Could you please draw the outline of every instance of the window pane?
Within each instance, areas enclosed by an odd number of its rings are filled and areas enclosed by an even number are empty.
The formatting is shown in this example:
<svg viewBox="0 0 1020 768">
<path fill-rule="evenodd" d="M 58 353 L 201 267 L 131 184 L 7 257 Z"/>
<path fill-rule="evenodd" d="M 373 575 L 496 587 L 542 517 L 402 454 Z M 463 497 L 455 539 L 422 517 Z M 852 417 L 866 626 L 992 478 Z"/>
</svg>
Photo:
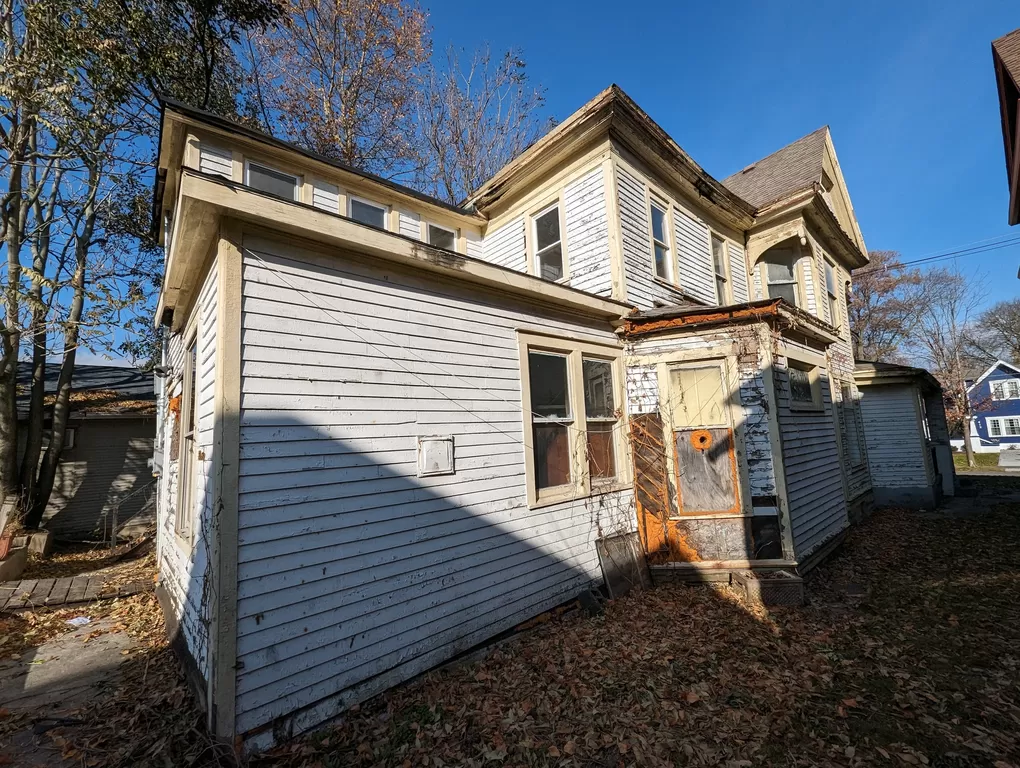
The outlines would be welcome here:
<svg viewBox="0 0 1020 768">
<path fill-rule="evenodd" d="M 651 208 L 652 230 L 654 239 L 662 243 L 666 243 L 666 215 L 664 210 L 652 203 Z"/>
<path fill-rule="evenodd" d="M 587 418 L 615 418 L 615 412 L 613 392 L 613 370 L 612 363 L 602 360 L 583 359 L 582 363 L 584 384 L 585 411 Z"/>
<path fill-rule="evenodd" d="M 789 367 L 789 376 L 791 392 L 791 397 L 794 401 L 799 402 L 814 403 L 809 372 L 797 368 Z"/>
<path fill-rule="evenodd" d="M 725 242 L 718 237 L 712 236 L 712 246 L 714 266 L 716 274 L 725 278 L 726 273 L 725 258 Z"/>
<path fill-rule="evenodd" d="M 654 246 L 655 268 L 655 272 L 658 277 L 669 280 L 669 253 L 667 249 L 656 243 Z"/>
<path fill-rule="evenodd" d="M 989 419 L 988 424 L 989 428 L 989 432 L 991 436 L 996 437 L 1001 436 L 1001 429 L 999 421 L 996 419 Z"/>
<path fill-rule="evenodd" d="M 456 236 L 454 232 L 443 228 L 432 225 L 428 225 L 428 241 L 431 245 L 449 250 L 454 250 L 455 246 Z"/>
<path fill-rule="evenodd" d="M 540 417 L 551 418 L 569 418 L 570 414 L 568 393 L 567 358 L 562 355 L 534 352 L 529 352 L 529 377 L 531 392 L 531 405 L 533 413 Z"/>
<path fill-rule="evenodd" d="M 385 229 L 385 210 L 380 207 L 354 199 L 351 199 L 351 218 L 359 222 L 382 229 Z"/>
<path fill-rule="evenodd" d="M 993 399 L 1000 400 L 1005 398 L 1004 390 L 1004 382 L 998 381 L 997 382 L 993 382 L 991 386 Z"/>
<path fill-rule="evenodd" d="M 536 251 L 541 251 L 551 245 L 560 241 L 558 207 L 553 207 L 535 219 Z"/>
<path fill-rule="evenodd" d="M 840 316 L 838 299 L 834 296 L 829 296 L 829 302 L 830 320 L 831 324 L 835 326 L 839 324 L 841 320 Z"/>
<path fill-rule="evenodd" d="M 1009 436 L 1015 436 L 1020 435 L 1020 419 L 1016 418 L 1004 418 L 1005 433 Z"/>
<path fill-rule="evenodd" d="M 836 294 L 834 271 L 832 265 L 825 261 L 825 275 L 827 292 L 834 297 Z"/>
<path fill-rule="evenodd" d="M 539 276 L 544 279 L 554 281 L 563 277 L 563 270 L 561 246 L 557 244 L 539 253 L 538 255 L 539 267 Z"/>
<path fill-rule="evenodd" d="M 571 478 L 570 469 L 568 427 L 561 423 L 534 423 L 533 435 L 536 484 L 538 489 L 553 487 L 568 484 Z"/>
<path fill-rule="evenodd" d="M 613 432 L 615 424 L 610 422 L 587 422 L 587 452 L 590 477 L 594 479 L 598 478 L 602 479 L 616 477 Z"/>
<path fill-rule="evenodd" d="M 297 179 L 293 176 L 254 164 L 248 164 L 248 186 L 267 193 L 292 200 L 297 199 Z"/>
<path fill-rule="evenodd" d="M 793 306 L 798 306 L 796 285 L 792 284 L 769 284 L 768 291 L 770 298 L 780 298 L 784 299 Z"/>
<path fill-rule="evenodd" d="M 197 363 L 197 343 L 194 343 L 189 350 L 190 362 L 190 367 L 187 398 L 188 398 L 189 408 L 185 425 L 185 433 L 192 433 L 195 427 L 196 399 Z"/>
<path fill-rule="evenodd" d="M 716 280 L 717 295 L 718 303 L 721 305 L 725 304 L 727 299 L 726 294 L 726 279 L 717 275 Z"/>
<path fill-rule="evenodd" d="M 789 261 L 771 262 L 767 262 L 767 273 L 769 282 L 795 282 L 795 271 L 793 261 Z"/>
</svg>

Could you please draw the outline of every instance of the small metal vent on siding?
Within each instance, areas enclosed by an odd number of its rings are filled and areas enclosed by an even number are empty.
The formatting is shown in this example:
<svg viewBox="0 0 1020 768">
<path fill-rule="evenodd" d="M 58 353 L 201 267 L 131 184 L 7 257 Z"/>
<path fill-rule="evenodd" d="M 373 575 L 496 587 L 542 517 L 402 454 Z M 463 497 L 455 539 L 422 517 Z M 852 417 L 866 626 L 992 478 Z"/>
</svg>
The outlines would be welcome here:
<svg viewBox="0 0 1020 768">
<path fill-rule="evenodd" d="M 199 170 L 204 173 L 219 175 L 223 176 L 227 178 L 232 178 L 232 153 L 229 151 L 203 144 L 199 146 Z"/>
<path fill-rule="evenodd" d="M 328 211 L 332 213 L 339 213 L 339 188 L 335 185 L 322 181 L 314 181 L 312 192 L 312 205 L 317 208 Z"/>
</svg>

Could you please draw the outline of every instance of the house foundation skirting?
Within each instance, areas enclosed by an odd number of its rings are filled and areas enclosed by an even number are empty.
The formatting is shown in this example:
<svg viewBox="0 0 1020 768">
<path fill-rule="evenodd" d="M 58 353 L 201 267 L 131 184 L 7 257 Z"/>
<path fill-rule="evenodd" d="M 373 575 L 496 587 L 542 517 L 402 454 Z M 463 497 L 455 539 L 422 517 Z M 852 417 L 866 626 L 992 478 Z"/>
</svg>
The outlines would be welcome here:
<svg viewBox="0 0 1020 768">
<path fill-rule="evenodd" d="M 879 506 L 933 509 L 937 507 L 941 500 L 941 490 L 937 484 L 930 486 L 886 487 L 877 486 L 874 488 L 875 504 Z"/>
<path fill-rule="evenodd" d="M 202 711 L 207 712 L 207 703 L 206 699 L 208 690 L 207 683 L 196 660 L 190 650 L 182 631 L 178 617 L 174 610 L 171 598 L 164 585 L 160 582 L 155 585 L 155 593 L 163 615 L 168 639 L 171 648 L 181 663 L 188 685 L 195 697 Z"/>
<path fill-rule="evenodd" d="M 759 571 L 780 570 L 793 570 L 797 565 L 794 561 L 778 560 L 733 560 L 727 561 L 692 562 L 678 562 L 649 565 L 653 584 L 657 585 L 677 583 L 698 583 L 717 582 L 730 583 L 733 572 L 751 570 Z"/>
</svg>

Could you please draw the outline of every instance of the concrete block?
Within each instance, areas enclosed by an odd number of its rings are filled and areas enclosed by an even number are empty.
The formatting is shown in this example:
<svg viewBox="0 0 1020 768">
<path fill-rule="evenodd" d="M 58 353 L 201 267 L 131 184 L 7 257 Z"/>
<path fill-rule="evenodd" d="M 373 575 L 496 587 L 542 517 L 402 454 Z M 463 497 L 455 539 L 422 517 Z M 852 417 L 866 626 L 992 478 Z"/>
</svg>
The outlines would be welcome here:
<svg viewBox="0 0 1020 768">
<path fill-rule="evenodd" d="M 54 540 L 52 532 L 43 530 L 30 532 L 13 538 L 13 545 L 16 547 L 27 547 L 29 552 L 38 554 L 44 557 L 48 556 L 52 550 Z"/>
<path fill-rule="evenodd" d="M 15 581 L 19 579 L 24 571 L 27 564 L 28 554 L 28 548 L 25 546 L 12 548 L 8 553 L 7 557 L 0 561 L 0 582 L 9 581 Z"/>
</svg>

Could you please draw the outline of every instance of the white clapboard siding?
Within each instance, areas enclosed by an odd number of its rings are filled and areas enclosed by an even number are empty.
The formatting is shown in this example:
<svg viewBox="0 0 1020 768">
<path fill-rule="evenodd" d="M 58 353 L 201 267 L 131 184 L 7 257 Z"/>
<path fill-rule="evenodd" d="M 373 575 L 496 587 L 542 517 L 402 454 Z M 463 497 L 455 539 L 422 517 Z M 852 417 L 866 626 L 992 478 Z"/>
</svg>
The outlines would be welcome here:
<svg viewBox="0 0 1020 768">
<path fill-rule="evenodd" d="M 317 208 L 336 214 L 340 213 L 340 201 L 339 186 L 317 179 L 312 182 L 312 205 Z"/>
<path fill-rule="evenodd" d="M 762 280 L 761 273 L 764 268 L 761 262 L 756 263 L 751 272 L 754 292 L 754 300 L 760 300 L 764 298 L 762 286 Z"/>
<path fill-rule="evenodd" d="M 622 249 L 623 253 L 627 301 L 641 309 L 652 308 L 656 303 L 675 304 L 684 301 L 684 296 L 680 290 L 655 279 L 651 252 L 646 189 L 644 181 L 623 166 L 617 166 L 618 214 L 620 218 Z"/>
<path fill-rule="evenodd" d="M 790 517 L 796 557 L 802 561 L 822 544 L 848 527 L 849 523 L 834 422 L 828 375 L 824 369 L 820 372 L 824 410 L 820 411 L 791 410 L 789 380 L 785 358 L 778 357 L 775 370 L 779 423 Z"/>
<path fill-rule="evenodd" d="M 199 170 L 204 173 L 220 175 L 232 179 L 233 168 L 232 151 L 205 144 L 199 144 Z"/>
<path fill-rule="evenodd" d="M 469 257 L 484 260 L 485 254 L 485 248 L 483 239 L 480 235 L 466 228 L 464 232 L 466 247 L 466 255 Z"/>
<path fill-rule="evenodd" d="M 913 386 L 870 386 L 862 388 L 860 402 L 872 478 L 874 485 L 882 488 L 915 487 L 930 485 L 926 460 L 927 452 L 917 412 L 916 391 Z"/>
<path fill-rule="evenodd" d="M 600 528 L 634 527 L 629 491 L 529 510 L 527 506 L 517 327 L 614 343 L 610 327 L 514 307 L 513 303 L 425 276 L 315 255 L 266 241 L 246 240 L 243 271 L 242 399 L 238 579 L 238 635 L 237 728 L 242 734 L 298 712 L 290 722 L 296 730 L 312 727 L 340 709 L 400 682 L 571 597 L 602 579 L 594 544 Z M 455 440 L 456 473 L 417 478 L 417 438 L 450 434 Z M 506 243 L 524 236 L 504 232 Z"/>
<path fill-rule="evenodd" d="M 190 548 L 179 540 L 175 532 L 175 512 L 179 497 L 179 461 L 170 461 L 171 449 L 170 440 L 174 432 L 172 414 L 165 410 L 160 412 L 166 420 L 163 427 L 164 472 L 160 479 L 160 498 L 166 501 L 161 506 L 158 522 L 160 577 L 182 631 L 185 642 L 203 675 L 208 676 L 208 628 L 209 615 L 208 596 L 203 596 L 208 567 L 207 541 L 210 535 L 215 501 L 215 478 L 212 470 L 214 425 L 217 305 L 217 268 L 214 264 L 200 289 L 194 312 L 199 313 L 194 327 L 197 361 L 195 382 L 196 448 L 204 453 L 205 459 L 196 459 L 192 497 L 193 544 Z M 169 396 L 181 395 L 186 343 L 192 338 L 176 334 L 169 338 L 167 360 L 172 380 Z"/>
<path fill-rule="evenodd" d="M 744 303 L 750 301 L 750 297 L 748 285 L 748 271 L 744 249 L 739 245 L 729 241 L 728 246 L 728 252 L 730 264 L 730 276 L 733 300 L 734 303 Z"/>
<path fill-rule="evenodd" d="M 525 237 L 525 223 L 524 218 L 520 217 L 504 225 L 496 230 L 486 233 L 482 257 L 485 261 L 521 272 L 528 272 Z"/>
<path fill-rule="evenodd" d="M 710 250 L 710 240 L 709 229 L 704 223 L 685 211 L 675 207 L 674 212 L 674 223 L 676 247 L 678 259 L 680 285 L 686 293 L 711 305 L 718 304 L 717 298 L 714 267 Z"/>
<path fill-rule="evenodd" d="M 820 317 L 817 305 L 816 296 L 815 271 L 810 257 L 805 256 L 799 259 L 802 269 L 804 289 L 806 293 L 805 307 L 808 312 Z"/>
<path fill-rule="evenodd" d="M 421 221 L 420 216 L 416 213 L 403 210 L 399 210 L 399 233 L 405 236 L 420 240 L 422 235 L 421 232 Z"/>
<path fill-rule="evenodd" d="M 566 248 L 569 264 L 569 283 L 572 287 L 592 293 L 608 296 L 612 291 L 612 273 L 609 246 L 605 183 L 602 165 L 569 184 L 564 191 L 564 205 L 566 225 Z"/>
</svg>

